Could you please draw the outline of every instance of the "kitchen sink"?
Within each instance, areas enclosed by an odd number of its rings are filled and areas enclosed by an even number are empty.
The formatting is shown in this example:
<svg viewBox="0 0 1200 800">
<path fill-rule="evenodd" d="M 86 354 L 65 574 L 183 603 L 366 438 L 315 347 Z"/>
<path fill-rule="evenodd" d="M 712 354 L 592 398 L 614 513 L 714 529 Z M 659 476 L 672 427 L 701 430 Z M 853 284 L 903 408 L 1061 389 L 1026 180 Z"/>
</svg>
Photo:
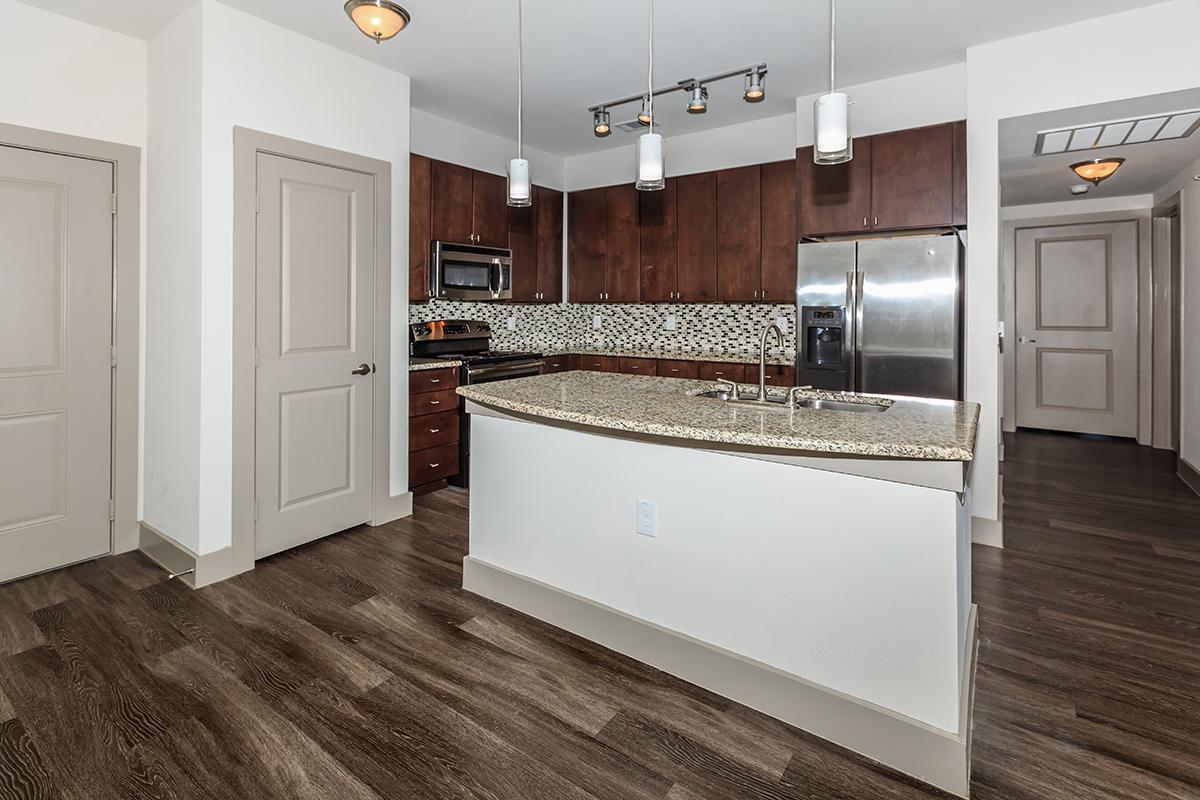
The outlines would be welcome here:
<svg viewBox="0 0 1200 800">
<path fill-rule="evenodd" d="M 812 410 L 826 410 L 859 413 L 878 413 L 886 410 L 891 406 L 867 402 L 862 403 L 816 398 L 799 398 L 796 403 L 796 407 Z M 754 397 L 742 396 L 735 400 L 728 390 L 721 389 L 705 392 L 695 396 L 715 399 L 731 403 L 761 408 L 788 409 L 786 397 L 782 395 L 768 395 L 766 404 L 761 403 Z"/>
</svg>

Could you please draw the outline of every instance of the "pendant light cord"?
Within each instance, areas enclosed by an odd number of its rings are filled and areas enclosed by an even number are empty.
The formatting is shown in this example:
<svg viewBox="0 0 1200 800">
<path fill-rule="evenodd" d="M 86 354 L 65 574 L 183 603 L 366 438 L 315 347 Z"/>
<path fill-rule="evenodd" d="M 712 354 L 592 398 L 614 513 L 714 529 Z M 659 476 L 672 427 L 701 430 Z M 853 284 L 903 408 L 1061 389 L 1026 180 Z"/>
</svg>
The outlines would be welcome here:
<svg viewBox="0 0 1200 800">
<path fill-rule="evenodd" d="M 830 93 L 832 94 L 835 90 L 835 0 L 830 0 Z"/>
<path fill-rule="evenodd" d="M 517 0 L 518 4 L 518 107 L 517 111 L 518 119 L 518 158 L 523 158 L 523 73 L 523 17 L 522 0 Z"/>
<path fill-rule="evenodd" d="M 650 120 L 649 127 L 650 132 L 653 132 L 653 39 L 654 17 L 654 0 L 649 0 L 648 73 L 648 115 Z"/>
</svg>

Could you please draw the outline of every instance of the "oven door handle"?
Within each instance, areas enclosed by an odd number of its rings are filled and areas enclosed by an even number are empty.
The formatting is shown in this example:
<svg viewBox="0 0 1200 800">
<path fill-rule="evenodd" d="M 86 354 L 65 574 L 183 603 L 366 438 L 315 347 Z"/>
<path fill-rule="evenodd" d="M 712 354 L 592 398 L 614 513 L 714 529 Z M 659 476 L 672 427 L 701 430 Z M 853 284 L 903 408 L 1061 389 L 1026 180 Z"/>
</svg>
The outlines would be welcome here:
<svg viewBox="0 0 1200 800">
<path fill-rule="evenodd" d="M 479 382 L 480 378 L 485 380 L 496 378 L 539 375 L 543 370 L 543 361 L 529 362 L 468 370 L 468 383 Z"/>
</svg>

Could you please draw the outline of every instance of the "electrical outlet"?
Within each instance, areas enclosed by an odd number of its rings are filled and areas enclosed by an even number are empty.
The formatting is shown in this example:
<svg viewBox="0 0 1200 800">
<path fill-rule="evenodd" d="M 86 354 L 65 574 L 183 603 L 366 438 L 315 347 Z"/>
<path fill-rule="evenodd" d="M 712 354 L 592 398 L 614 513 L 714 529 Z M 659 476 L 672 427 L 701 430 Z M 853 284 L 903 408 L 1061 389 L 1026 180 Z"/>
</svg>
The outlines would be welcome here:
<svg viewBox="0 0 1200 800">
<path fill-rule="evenodd" d="M 664 325 L 664 329 L 668 331 L 675 331 L 677 328 L 677 320 L 675 315 L 668 315 L 665 319 Z"/>
<path fill-rule="evenodd" d="M 789 318 L 784 316 L 776 317 L 776 324 L 785 335 L 788 333 L 790 322 Z"/>
<path fill-rule="evenodd" d="M 656 528 L 656 511 L 657 507 L 655 502 L 638 498 L 636 501 L 636 525 L 637 533 L 650 537 L 656 537 L 657 533 Z"/>
<path fill-rule="evenodd" d="M 598 330 L 602 328 L 602 322 L 603 318 L 599 315 L 593 315 L 593 328 Z"/>
<path fill-rule="evenodd" d="M 514 316 L 509 316 L 507 319 L 507 329 L 510 331 L 515 331 L 517 328 L 517 318 Z"/>
</svg>

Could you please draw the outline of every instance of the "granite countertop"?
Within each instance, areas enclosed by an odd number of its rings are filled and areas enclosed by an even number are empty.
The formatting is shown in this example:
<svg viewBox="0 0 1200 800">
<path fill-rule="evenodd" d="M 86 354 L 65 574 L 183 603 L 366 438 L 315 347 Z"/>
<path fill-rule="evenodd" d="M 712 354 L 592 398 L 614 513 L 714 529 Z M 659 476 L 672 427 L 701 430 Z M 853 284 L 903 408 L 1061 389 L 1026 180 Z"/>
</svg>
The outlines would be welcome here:
<svg viewBox="0 0 1200 800">
<path fill-rule="evenodd" d="M 659 349 L 607 349 L 583 346 L 574 348 L 564 347 L 539 350 L 545 355 L 563 355 L 574 354 L 596 356 L 718 362 L 725 363 L 758 364 L 759 359 L 757 354 L 745 353 L 724 353 Z M 768 355 L 767 363 L 776 366 L 792 366 L 795 362 L 794 357 L 776 355 Z"/>
<path fill-rule="evenodd" d="M 455 367 L 461 366 L 463 362 L 459 360 L 453 360 L 411 357 L 409 368 L 410 372 L 416 371 Z"/>
<path fill-rule="evenodd" d="M 498 410 L 593 427 L 664 437 L 762 448 L 767 450 L 915 460 L 970 461 L 973 457 L 979 411 L 979 404 L 900 397 L 874 397 L 808 390 L 800 396 L 888 404 L 890 408 L 877 414 L 781 407 L 759 408 L 695 396 L 720 386 L 704 381 L 579 371 L 572 371 L 462 387 L 456 391 L 467 399 Z M 757 388 L 746 386 L 752 396 Z M 783 395 L 783 387 L 772 391 Z"/>
</svg>

